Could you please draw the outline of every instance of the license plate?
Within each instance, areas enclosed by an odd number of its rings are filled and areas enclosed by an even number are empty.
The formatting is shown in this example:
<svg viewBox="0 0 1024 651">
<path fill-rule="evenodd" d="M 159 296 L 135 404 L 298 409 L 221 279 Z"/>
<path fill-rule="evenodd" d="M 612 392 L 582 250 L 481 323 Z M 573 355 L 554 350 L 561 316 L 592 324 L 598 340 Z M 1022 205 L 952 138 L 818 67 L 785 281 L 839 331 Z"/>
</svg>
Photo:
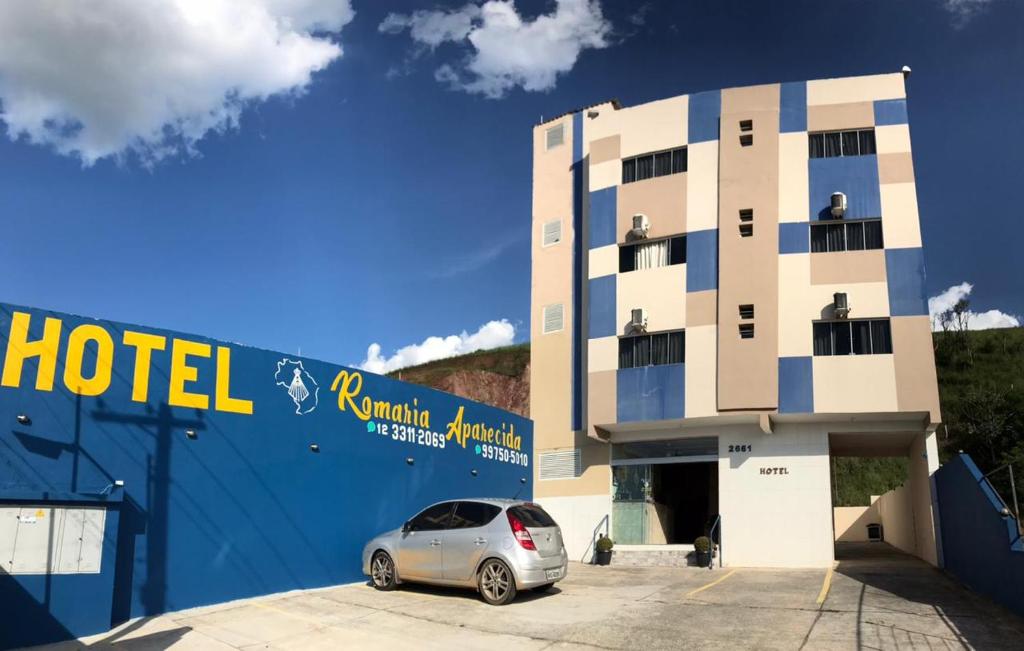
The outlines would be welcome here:
<svg viewBox="0 0 1024 651">
<path fill-rule="evenodd" d="M 554 569 L 549 569 L 545 571 L 546 579 L 557 579 L 561 577 L 562 570 L 559 568 Z"/>
</svg>

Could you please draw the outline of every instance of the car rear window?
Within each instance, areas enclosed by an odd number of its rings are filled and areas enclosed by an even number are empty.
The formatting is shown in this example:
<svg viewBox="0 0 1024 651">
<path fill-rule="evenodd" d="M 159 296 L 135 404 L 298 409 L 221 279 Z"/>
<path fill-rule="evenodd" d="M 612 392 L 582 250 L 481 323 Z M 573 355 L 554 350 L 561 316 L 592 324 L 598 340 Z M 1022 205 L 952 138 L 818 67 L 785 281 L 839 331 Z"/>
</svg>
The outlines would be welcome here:
<svg viewBox="0 0 1024 651">
<path fill-rule="evenodd" d="M 557 526 L 556 522 L 537 504 L 524 504 L 511 507 L 507 511 L 522 522 L 526 527 L 531 528 L 536 527 L 540 528 L 553 527 Z"/>
<path fill-rule="evenodd" d="M 451 529 L 472 528 L 481 527 L 489 523 L 501 512 L 501 508 L 494 505 L 478 502 L 458 502 L 449 527 Z"/>
</svg>

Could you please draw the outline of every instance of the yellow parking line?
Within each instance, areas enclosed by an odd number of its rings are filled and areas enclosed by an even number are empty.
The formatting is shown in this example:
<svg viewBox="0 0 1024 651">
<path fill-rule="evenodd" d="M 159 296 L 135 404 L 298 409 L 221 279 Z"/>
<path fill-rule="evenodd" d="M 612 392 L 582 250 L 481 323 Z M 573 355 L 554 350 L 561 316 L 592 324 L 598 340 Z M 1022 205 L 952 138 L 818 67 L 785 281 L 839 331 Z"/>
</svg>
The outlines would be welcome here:
<svg viewBox="0 0 1024 651">
<path fill-rule="evenodd" d="M 825 576 L 822 587 L 817 598 L 816 603 L 818 607 L 821 607 L 827 597 L 828 593 L 829 592 L 833 574 L 833 568 L 829 567 Z"/>
<path fill-rule="evenodd" d="M 712 587 L 722 582 L 737 572 L 737 568 L 711 582 L 703 586 L 693 590 L 685 595 L 685 598 L 688 598 Z"/>
</svg>

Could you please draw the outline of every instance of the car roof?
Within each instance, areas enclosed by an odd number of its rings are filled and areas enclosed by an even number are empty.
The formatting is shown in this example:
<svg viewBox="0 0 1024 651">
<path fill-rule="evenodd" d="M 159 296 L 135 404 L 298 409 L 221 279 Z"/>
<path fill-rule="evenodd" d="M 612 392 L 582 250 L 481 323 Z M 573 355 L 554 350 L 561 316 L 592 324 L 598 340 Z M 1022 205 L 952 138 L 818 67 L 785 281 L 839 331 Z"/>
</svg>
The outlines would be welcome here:
<svg viewBox="0 0 1024 651">
<path fill-rule="evenodd" d="M 506 507 L 511 506 L 532 503 L 527 500 L 505 498 L 483 497 L 462 497 L 442 500 L 431 505 L 453 502 L 480 502 L 502 507 Z"/>
</svg>

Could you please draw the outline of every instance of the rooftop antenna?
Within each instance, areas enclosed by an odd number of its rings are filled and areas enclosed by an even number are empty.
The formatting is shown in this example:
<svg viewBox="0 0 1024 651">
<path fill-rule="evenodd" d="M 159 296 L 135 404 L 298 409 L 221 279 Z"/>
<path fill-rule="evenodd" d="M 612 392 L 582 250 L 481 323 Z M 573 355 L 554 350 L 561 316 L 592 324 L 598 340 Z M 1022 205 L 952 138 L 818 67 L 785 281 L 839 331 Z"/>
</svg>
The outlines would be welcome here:
<svg viewBox="0 0 1024 651">
<path fill-rule="evenodd" d="M 518 499 L 519 496 L 526 484 L 526 478 L 524 477 L 520 479 L 520 481 L 521 485 L 519 489 L 512 498 L 513 500 Z"/>
</svg>

